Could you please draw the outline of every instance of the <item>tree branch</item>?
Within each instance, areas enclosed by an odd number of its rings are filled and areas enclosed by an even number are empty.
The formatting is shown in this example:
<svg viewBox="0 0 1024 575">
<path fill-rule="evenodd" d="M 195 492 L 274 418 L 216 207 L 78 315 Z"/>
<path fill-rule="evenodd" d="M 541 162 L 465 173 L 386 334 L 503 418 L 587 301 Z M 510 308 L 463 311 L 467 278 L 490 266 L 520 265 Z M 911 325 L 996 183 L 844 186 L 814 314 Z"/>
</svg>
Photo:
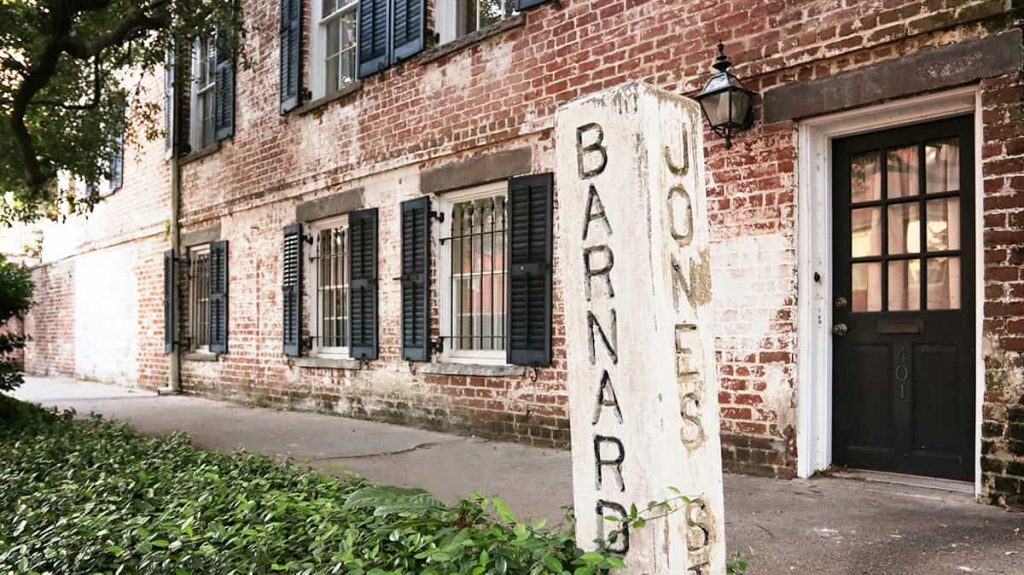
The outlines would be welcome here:
<svg viewBox="0 0 1024 575">
<path fill-rule="evenodd" d="M 109 4 L 109 0 L 80 0 L 72 3 L 57 3 L 51 11 L 50 26 L 51 38 L 36 61 L 29 68 L 15 94 L 12 103 L 10 122 L 12 133 L 19 149 L 27 183 L 31 195 L 38 195 L 47 181 L 31 135 L 25 123 L 25 116 L 36 95 L 47 85 L 56 73 L 61 54 L 66 53 L 81 60 L 98 59 L 104 49 L 123 44 L 142 32 L 163 28 L 170 24 L 170 13 L 165 10 L 171 0 L 155 0 L 143 8 L 131 9 L 113 30 L 92 40 L 85 40 L 70 34 L 76 14 L 83 10 L 93 10 L 100 9 Z M 150 16 L 149 11 L 158 12 Z"/>
<path fill-rule="evenodd" d="M 100 58 L 98 57 L 94 59 L 93 70 L 93 90 L 91 100 L 85 104 L 68 104 L 64 102 L 53 100 L 34 100 L 29 104 L 33 106 L 43 106 L 58 107 L 67 110 L 90 110 L 98 107 L 101 99 L 102 87 L 101 65 Z"/>
<path fill-rule="evenodd" d="M 141 32 L 160 29 L 170 24 L 170 14 L 166 12 L 159 14 L 149 15 L 148 10 L 156 11 L 166 6 L 171 0 L 157 0 L 145 8 L 134 8 L 130 10 L 116 27 L 107 33 L 91 40 L 85 40 L 76 35 L 72 36 L 68 35 L 61 39 L 60 47 L 65 52 L 72 56 L 81 60 L 86 60 L 99 56 L 104 49 L 125 43 Z"/>
</svg>

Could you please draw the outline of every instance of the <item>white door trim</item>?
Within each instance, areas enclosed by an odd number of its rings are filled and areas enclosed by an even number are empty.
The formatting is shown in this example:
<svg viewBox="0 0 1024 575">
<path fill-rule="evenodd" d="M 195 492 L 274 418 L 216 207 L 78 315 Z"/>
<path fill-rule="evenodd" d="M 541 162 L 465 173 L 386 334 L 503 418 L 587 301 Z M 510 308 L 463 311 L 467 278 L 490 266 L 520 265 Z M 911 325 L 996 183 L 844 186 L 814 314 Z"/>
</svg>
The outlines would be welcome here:
<svg viewBox="0 0 1024 575">
<path fill-rule="evenodd" d="M 798 452 L 797 475 L 805 478 L 827 468 L 832 463 L 832 317 L 832 232 L 831 141 L 837 138 L 970 113 L 975 115 L 976 211 L 975 215 L 977 307 L 976 311 L 977 389 L 975 492 L 980 492 L 980 427 L 984 385 L 981 341 L 983 294 L 982 210 L 980 89 L 976 86 L 962 88 L 804 120 L 798 126 L 797 254 L 798 262 L 798 354 L 797 373 L 798 407 L 797 445 Z"/>
</svg>

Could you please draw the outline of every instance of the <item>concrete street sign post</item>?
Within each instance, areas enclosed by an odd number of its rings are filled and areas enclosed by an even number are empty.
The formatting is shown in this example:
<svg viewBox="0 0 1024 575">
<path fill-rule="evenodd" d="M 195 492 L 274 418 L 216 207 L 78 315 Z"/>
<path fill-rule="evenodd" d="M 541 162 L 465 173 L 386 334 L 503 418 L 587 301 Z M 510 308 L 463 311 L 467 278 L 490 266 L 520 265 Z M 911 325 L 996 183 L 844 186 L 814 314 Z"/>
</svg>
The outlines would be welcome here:
<svg viewBox="0 0 1024 575">
<path fill-rule="evenodd" d="M 556 113 L 558 232 L 562 281 L 572 436 L 573 481 L 578 545 L 592 549 L 599 540 L 624 557 L 628 574 L 724 574 L 726 570 L 717 380 L 711 333 L 709 240 L 700 113 L 697 103 L 641 83 L 630 83 L 565 104 Z M 632 504 L 643 510 L 651 502 L 676 498 L 673 487 L 693 499 L 687 504 L 677 500 L 678 511 L 650 520 L 641 528 L 626 530 L 606 518 L 626 515 Z M 612 542 L 609 535 L 615 529 L 622 531 Z"/>
</svg>

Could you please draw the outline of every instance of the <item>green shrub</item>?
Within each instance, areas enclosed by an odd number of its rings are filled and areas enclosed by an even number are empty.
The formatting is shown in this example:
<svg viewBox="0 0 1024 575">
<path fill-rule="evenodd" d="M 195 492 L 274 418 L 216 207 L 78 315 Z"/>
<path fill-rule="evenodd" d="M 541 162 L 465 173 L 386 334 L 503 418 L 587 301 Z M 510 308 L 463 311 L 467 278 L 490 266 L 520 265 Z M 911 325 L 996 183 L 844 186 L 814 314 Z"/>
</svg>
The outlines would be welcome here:
<svg viewBox="0 0 1024 575">
<path fill-rule="evenodd" d="M 604 573 L 622 561 L 605 553 L 580 551 L 570 534 L 543 530 L 543 526 L 518 523 L 500 500 L 478 497 L 449 507 L 419 490 L 374 485 L 356 476 L 338 480 L 251 454 L 226 455 L 193 449 L 186 435 L 150 438 L 137 435 L 127 427 L 96 418 L 75 422 L 70 413 L 51 414 L 0 396 L 10 416 L 0 422 L 0 573 L 174 573 L 331 573 L 364 575 L 540 574 L 550 573 L 580 575 Z"/>
<path fill-rule="evenodd" d="M 24 382 L 19 366 L 13 354 L 24 347 L 26 338 L 22 335 L 4 330 L 12 318 L 24 316 L 30 308 L 33 289 L 30 270 L 26 267 L 8 262 L 4 256 L 0 253 L 0 391 L 10 391 Z"/>
</svg>

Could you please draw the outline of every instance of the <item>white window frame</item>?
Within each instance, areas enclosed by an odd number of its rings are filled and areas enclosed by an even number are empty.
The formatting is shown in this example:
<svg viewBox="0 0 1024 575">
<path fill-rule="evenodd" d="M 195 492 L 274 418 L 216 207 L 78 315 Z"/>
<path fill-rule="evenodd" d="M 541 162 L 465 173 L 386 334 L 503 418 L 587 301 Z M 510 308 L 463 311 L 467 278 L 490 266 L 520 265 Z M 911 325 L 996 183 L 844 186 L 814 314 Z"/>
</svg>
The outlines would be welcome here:
<svg viewBox="0 0 1024 575">
<path fill-rule="evenodd" d="M 459 18 L 458 9 L 459 5 L 462 0 L 438 0 L 436 6 L 436 21 L 440 44 L 444 44 L 455 40 L 465 34 L 459 34 Z M 502 0 L 502 12 L 509 10 L 514 4 L 514 0 Z M 479 10 L 477 10 L 477 21 L 473 31 L 478 30 L 487 26 L 481 26 L 479 19 Z M 507 18 L 517 13 L 513 8 L 509 14 L 501 19 Z M 478 2 L 481 0 L 473 0 Z"/>
<path fill-rule="evenodd" d="M 320 232 L 326 230 L 340 228 L 344 229 L 346 233 L 346 250 L 343 254 L 346 278 L 343 285 L 351 290 L 351 271 L 349 267 L 349 250 L 351 250 L 351 237 L 348 232 L 349 228 L 347 213 L 319 220 L 308 225 L 308 232 L 312 237 L 311 256 L 306 259 L 307 270 L 305 277 L 309 278 L 309 289 L 305 290 L 309 321 L 309 332 L 312 337 L 310 356 L 315 357 L 338 359 L 351 359 L 350 346 L 336 346 L 330 347 L 321 345 L 322 325 L 321 311 L 318 305 L 320 278 Z M 351 309 L 349 309 L 349 326 L 351 321 Z"/>
<path fill-rule="evenodd" d="M 315 100 L 326 97 L 343 90 L 347 86 L 355 84 L 358 80 L 354 78 L 351 82 L 333 91 L 328 90 L 326 83 L 328 77 L 326 72 L 327 28 L 332 21 L 340 18 L 347 13 L 353 13 L 355 17 L 356 32 L 358 36 L 358 0 L 348 0 L 345 5 L 328 15 L 322 14 L 323 6 L 322 0 L 313 0 L 312 7 L 312 25 L 311 34 L 312 38 L 311 55 L 311 84 L 312 98 Z M 358 38 L 349 49 L 358 51 Z M 356 60 L 356 70 L 358 66 L 358 54 Z"/>
<path fill-rule="evenodd" d="M 448 240 L 441 242 L 441 238 L 448 238 L 452 235 L 453 209 L 456 204 L 468 201 L 501 195 L 505 197 L 507 210 L 508 185 L 506 180 L 446 193 L 440 197 L 438 205 L 444 216 L 441 233 L 435 234 L 435 251 L 439 254 L 437 275 L 440 316 L 440 334 L 445 335 L 455 335 L 452 323 L 452 285 L 451 278 L 453 241 Z M 442 362 L 487 365 L 507 365 L 507 352 L 508 340 L 505 341 L 505 349 L 497 350 L 454 350 L 450 338 L 443 338 Z M 505 293 L 505 315 L 506 327 L 508 320 L 508 294 Z M 508 218 L 506 214 L 506 233 L 508 233 Z M 508 269 L 506 256 L 506 268 L 504 273 L 507 278 Z M 508 239 L 506 235 L 506 247 Z"/>
<path fill-rule="evenodd" d="M 207 332 L 207 343 L 203 345 L 196 345 L 197 338 L 195 336 L 198 323 L 196 302 L 198 295 L 196 288 L 198 277 L 194 272 L 194 263 L 197 257 L 205 255 L 209 266 L 211 247 L 209 243 L 188 247 L 188 279 L 187 290 L 188 312 L 188 325 L 189 347 L 192 352 L 209 353 L 209 342 L 210 336 Z M 206 299 L 206 325 L 209 332 L 211 319 L 209 297 L 209 284 L 210 280 L 209 275 L 206 279 L 207 290 Z"/>
<path fill-rule="evenodd" d="M 209 62 L 209 52 L 211 44 L 216 55 L 216 33 L 205 37 L 198 37 L 193 41 L 190 92 L 190 109 L 189 142 L 192 152 L 199 151 L 216 143 L 214 135 L 216 129 L 211 121 L 209 135 L 204 130 L 203 120 L 207 113 L 213 118 L 216 98 L 216 56 Z M 203 65 L 202 58 L 207 58 L 207 78 L 202 78 Z M 203 100 L 206 95 L 210 95 L 210 110 L 207 110 Z M 204 145 L 206 138 L 211 141 Z"/>
</svg>

